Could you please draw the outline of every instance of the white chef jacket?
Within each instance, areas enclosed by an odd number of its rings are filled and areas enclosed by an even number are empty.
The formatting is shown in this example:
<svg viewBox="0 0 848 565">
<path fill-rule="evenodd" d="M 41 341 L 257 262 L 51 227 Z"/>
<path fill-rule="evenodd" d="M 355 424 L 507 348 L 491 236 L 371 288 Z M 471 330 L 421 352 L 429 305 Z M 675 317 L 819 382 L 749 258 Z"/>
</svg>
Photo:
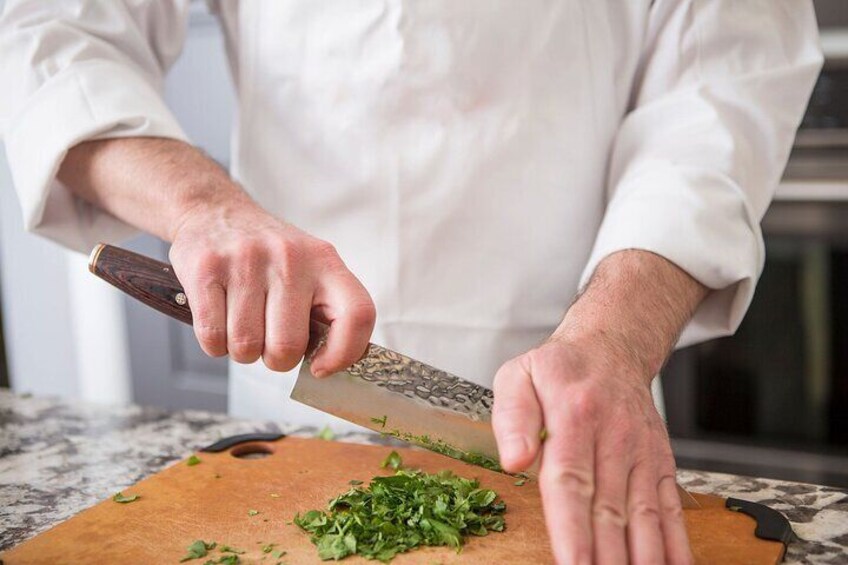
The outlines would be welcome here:
<svg viewBox="0 0 848 565">
<path fill-rule="evenodd" d="M 265 209 L 334 244 L 371 294 L 379 312 L 374 341 L 488 386 L 501 363 L 537 344 L 555 328 L 574 295 L 605 256 L 634 247 L 663 255 L 713 290 L 684 331 L 680 345 L 734 332 L 747 308 L 764 261 L 760 222 L 778 183 L 821 62 L 812 3 L 806 0 L 472 0 L 250 1 L 222 0 L 209 3 L 220 18 L 239 99 L 232 152 L 232 174 Z M 27 228 L 84 252 L 100 241 L 120 241 L 134 230 L 109 214 L 75 198 L 54 176 L 67 150 L 83 140 L 133 136 L 187 138 L 161 98 L 163 76 L 180 53 L 187 27 L 187 0 L 9 0 L 0 25 L 0 124 Z M 230 403 L 233 413 L 320 424 L 322 416 L 287 399 L 293 375 L 271 373 L 260 364 L 231 367 Z"/>
</svg>

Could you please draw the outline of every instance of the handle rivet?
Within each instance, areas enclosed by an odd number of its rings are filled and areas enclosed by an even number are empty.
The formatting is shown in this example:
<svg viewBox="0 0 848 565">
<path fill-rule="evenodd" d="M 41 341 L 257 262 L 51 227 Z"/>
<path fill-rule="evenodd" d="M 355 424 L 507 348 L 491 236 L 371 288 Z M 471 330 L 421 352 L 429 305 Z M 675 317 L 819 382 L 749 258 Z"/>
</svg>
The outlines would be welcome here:
<svg viewBox="0 0 848 565">
<path fill-rule="evenodd" d="M 176 294 L 174 298 L 175 302 L 179 305 L 185 305 L 187 302 L 187 298 L 185 294 L 181 292 L 180 292 Z"/>
</svg>

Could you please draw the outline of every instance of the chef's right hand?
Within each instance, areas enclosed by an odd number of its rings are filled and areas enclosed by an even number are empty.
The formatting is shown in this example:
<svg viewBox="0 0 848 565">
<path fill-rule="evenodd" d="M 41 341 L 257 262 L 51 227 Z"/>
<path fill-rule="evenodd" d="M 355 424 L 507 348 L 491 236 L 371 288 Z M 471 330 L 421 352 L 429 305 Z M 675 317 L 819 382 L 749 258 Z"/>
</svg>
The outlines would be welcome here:
<svg viewBox="0 0 848 565">
<path fill-rule="evenodd" d="M 332 245 L 272 216 L 243 194 L 234 197 L 230 191 L 226 202 L 210 202 L 195 206 L 183 215 L 172 232 L 170 258 L 176 274 L 183 285 L 192 311 L 196 336 L 203 350 L 211 356 L 228 355 L 238 363 L 253 363 L 261 357 L 268 368 L 277 371 L 291 370 L 300 362 L 308 343 L 310 315 L 326 320 L 331 325 L 327 340 L 310 365 L 315 376 L 326 376 L 352 365 L 365 350 L 375 323 L 375 307 L 366 289 L 348 269 Z"/>
</svg>

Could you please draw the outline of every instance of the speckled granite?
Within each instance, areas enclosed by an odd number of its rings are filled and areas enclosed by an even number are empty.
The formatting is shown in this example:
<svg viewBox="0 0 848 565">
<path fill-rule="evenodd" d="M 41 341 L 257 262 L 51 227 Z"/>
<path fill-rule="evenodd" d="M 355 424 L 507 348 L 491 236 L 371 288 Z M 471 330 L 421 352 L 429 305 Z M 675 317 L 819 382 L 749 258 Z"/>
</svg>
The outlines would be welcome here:
<svg viewBox="0 0 848 565">
<path fill-rule="evenodd" d="M 222 437 L 253 431 L 280 431 L 296 435 L 314 435 L 315 430 L 268 423 L 240 421 L 224 415 L 195 411 L 171 413 L 150 408 L 77 405 L 52 399 L 20 397 L 0 390 L 0 551 L 38 533 Z M 848 492 L 834 488 L 695 471 L 680 471 L 680 482 L 692 490 L 762 502 L 785 513 L 801 540 L 791 544 L 787 563 L 848 563 Z M 378 435 L 348 434 L 338 438 L 347 441 L 372 442 L 380 440 Z"/>
</svg>

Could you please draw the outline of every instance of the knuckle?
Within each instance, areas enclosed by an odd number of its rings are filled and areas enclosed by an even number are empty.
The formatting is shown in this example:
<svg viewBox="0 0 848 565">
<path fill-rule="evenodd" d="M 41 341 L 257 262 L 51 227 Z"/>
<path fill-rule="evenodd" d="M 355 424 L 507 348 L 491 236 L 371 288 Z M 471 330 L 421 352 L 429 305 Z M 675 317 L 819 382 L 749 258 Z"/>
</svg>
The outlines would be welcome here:
<svg viewBox="0 0 848 565">
<path fill-rule="evenodd" d="M 370 327 L 376 322 L 376 308 L 372 300 L 370 298 L 357 302 L 351 305 L 348 312 L 352 322 L 355 326 L 364 327 Z"/>
<path fill-rule="evenodd" d="M 202 348 L 209 354 L 213 356 L 221 356 L 227 353 L 226 344 L 226 331 L 224 328 L 198 323 L 194 323 L 195 334 Z"/>
<path fill-rule="evenodd" d="M 584 469 L 580 469 L 573 466 L 556 466 L 552 469 L 548 470 L 544 469 L 540 474 L 540 482 L 547 486 L 554 486 L 560 489 L 574 494 L 583 499 L 592 499 L 595 489 L 594 477 L 591 471 Z"/>
<path fill-rule="evenodd" d="M 573 418 L 578 421 L 591 421 L 597 416 L 600 406 L 599 399 L 593 389 L 589 388 L 575 391 L 571 397 L 569 402 L 570 412 Z"/>
<path fill-rule="evenodd" d="M 198 272 L 198 276 L 202 278 L 217 278 L 226 267 L 226 258 L 220 253 L 211 249 L 205 249 L 198 254 L 196 262 L 196 268 Z"/>
<path fill-rule="evenodd" d="M 257 360 L 261 354 L 264 343 L 262 339 L 258 339 L 254 337 L 240 336 L 232 336 L 228 341 L 228 349 L 231 356 L 235 360 L 242 363 L 249 363 Z"/>
<path fill-rule="evenodd" d="M 305 343 L 296 342 L 284 340 L 275 340 L 266 342 L 263 354 L 263 360 L 268 368 L 277 371 L 288 371 L 294 368 L 300 361 L 303 355 L 305 348 Z"/>
<path fill-rule="evenodd" d="M 627 523 L 627 518 L 626 513 L 622 507 L 609 501 L 603 500 L 598 500 L 593 507 L 593 517 L 595 522 L 603 524 L 609 524 L 621 528 L 625 527 Z"/>
<path fill-rule="evenodd" d="M 637 501 L 631 508 L 629 512 L 631 519 L 640 519 L 640 520 L 653 522 L 659 524 L 660 520 L 660 513 L 658 507 L 653 503 L 645 501 Z"/>
<path fill-rule="evenodd" d="M 275 251 L 275 257 L 282 262 L 284 270 L 289 270 L 292 266 L 300 264 L 303 260 L 305 254 L 304 253 L 302 244 L 297 239 L 283 238 L 277 245 Z"/>
<path fill-rule="evenodd" d="M 339 255 L 334 245 L 326 241 L 322 240 L 316 240 L 314 247 L 314 253 L 319 257 L 326 259 L 339 259 Z"/>
</svg>

